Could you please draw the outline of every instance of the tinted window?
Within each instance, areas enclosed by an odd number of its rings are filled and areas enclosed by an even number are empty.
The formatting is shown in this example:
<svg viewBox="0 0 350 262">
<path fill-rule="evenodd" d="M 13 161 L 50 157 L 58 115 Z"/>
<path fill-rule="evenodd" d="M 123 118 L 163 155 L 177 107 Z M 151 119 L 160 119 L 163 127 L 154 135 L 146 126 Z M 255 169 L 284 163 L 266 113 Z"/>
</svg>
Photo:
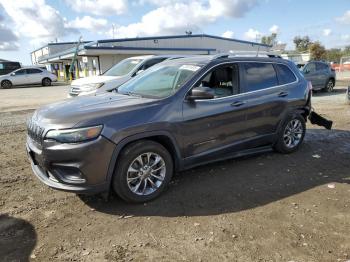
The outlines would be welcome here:
<svg viewBox="0 0 350 262">
<path fill-rule="evenodd" d="M 15 75 L 22 75 L 26 74 L 26 70 L 24 69 L 22 69 L 17 71 L 16 70 Z"/>
<path fill-rule="evenodd" d="M 296 78 L 292 71 L 285 65 L 279 64 L 275 64 L 275 67 L 277 71 L 279 83 L 281 85 L 291 83 L 296 81 Z"/>
<path fill-rule="evenodd" d="M 317 63 L 316 66 L 316 70 L 320 71 L 318 70 L 324 70 L 328 69 L 328 65 L 323 63 Z"/>
<path fill-rule="evenodd" d="M 4 64 L 0 63 L 0 70 L 3 69 L 4 69 Z"/>
<path fill-rule="evenodd" d="M 38 69 L 33 69 L 35 68 L 31 69 L 27 69 L 27 73 L 30 74 L 42 73 L 42 71 Z"/>
<path fill-rule="evenodd" d="M 158 59 L 153 59 L 146 62 L 145 63 L 142 67 L 143 70 L 145 70 L 152 66 L 161 62 L 165 60 L 167 58 L 156 58 Z"/>
<path fill-rule="evenodd" d="M 246 92 L 258 90 L 275 86 L 279 85 L 278 84 L 276 73 L 272 64 L 270 63 L 244 63 L 243 66 L 243 70 L 246 83 Z"/>
<path fill-rule="evenodd" d="M 312 73 L 316 71 L 316 67 L 315 63 L 311 63 L 307 64 L 304 68 L 304 72 L 308 73 Z"/>
</svg>

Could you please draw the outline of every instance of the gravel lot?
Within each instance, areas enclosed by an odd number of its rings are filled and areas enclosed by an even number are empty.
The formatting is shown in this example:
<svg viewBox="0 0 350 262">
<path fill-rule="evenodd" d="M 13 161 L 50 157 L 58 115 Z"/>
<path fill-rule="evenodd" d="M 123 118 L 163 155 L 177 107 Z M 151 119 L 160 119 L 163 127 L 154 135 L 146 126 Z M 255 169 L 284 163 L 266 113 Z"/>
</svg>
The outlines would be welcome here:
<svg viewBox="0 0 350 262">
<path fill-rule="evenodd" d="M 32 173 L 24 150 L 25 138 L 25 120 L 32 112 L 29 108 L 66 97 L 67 87 L 59 87 L 0 90 L 3 100 L 0 110 L 0 257 L 2 261 L 124 261 L 305 261 L 346 261 L 350 258 L 350 106 L 344 103 L 345 87 L 340 86 L 331 94 L 318 93 L 314 95 L 313 104 L 316 110 L 334 121 L 334 130 L 330 131 L 309 125 L 305 142 L 300 151 L 290 155 L 272 153 L 225 161 L 193 169 L 177 175 L 166 192 L 158 199 L 144 205 L 126 204 L 114 196 L 108 203 L 99 196 L 80 197 L 74 194 L 51 190 L 38 181 Z"/>
</svg>

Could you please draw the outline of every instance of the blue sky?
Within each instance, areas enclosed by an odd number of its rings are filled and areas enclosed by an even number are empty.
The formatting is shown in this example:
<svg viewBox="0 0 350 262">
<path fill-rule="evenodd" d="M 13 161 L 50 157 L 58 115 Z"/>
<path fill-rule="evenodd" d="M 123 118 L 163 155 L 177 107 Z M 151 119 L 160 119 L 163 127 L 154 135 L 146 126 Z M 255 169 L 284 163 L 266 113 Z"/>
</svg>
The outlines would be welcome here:
<svg viewBox="0 0 350 262">
<path fill-rule="evenodd" d="M 126 37 L 181 34 L 190 29 L 194 33 L 203 33 L 253 41 L 273 32 L 277 32 L 279 41 L 288 44 L 288 49 L 295 48 L 292 41 L 295 35 L 309 35 L 313 41 L 320 41 L 328 48 L 350 45 L 350 0 L 321 1 L 311 0 L 307 1 L 297 0 L 196 0 L 192 1 L 156 0 L 78 0 L 74 1 L 64 0 L 10 0 L 0 0 L 0 58 L 19 61 L 25 64 L 30 64 L 30 52 L 51 41 L 76 41 L 81 34 L 84 40 L 92 40 L 112 38 L 112 23 L 115 29 L 114 33 L 115 37 Z"/>
</svg>

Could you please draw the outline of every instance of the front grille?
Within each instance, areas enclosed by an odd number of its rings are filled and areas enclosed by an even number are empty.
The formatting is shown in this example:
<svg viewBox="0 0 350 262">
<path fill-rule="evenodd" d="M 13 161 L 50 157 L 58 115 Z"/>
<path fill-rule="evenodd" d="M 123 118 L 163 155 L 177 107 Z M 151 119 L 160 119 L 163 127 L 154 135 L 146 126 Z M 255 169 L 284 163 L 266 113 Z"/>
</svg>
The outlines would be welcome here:
<svg viewBox="0 0 350 262">
<path fill-rule="evenodd" d="M 70 92 L 69 92 L 71 96 L 75 96 L 79 95 L 80 92 L 81 94 L 81 89 L 80 88 L 75 86 L 71 86 Z"/>
<path fill-rule="evenodd" d="M 44 132 L 44 128 L 43 128 L 38 125 L 33 120 L 29 120 L 27 123 L 27 131 L 30 138 L 35 141 L 41 144 L 42 140 L 42 137 Z"/>
</svg>

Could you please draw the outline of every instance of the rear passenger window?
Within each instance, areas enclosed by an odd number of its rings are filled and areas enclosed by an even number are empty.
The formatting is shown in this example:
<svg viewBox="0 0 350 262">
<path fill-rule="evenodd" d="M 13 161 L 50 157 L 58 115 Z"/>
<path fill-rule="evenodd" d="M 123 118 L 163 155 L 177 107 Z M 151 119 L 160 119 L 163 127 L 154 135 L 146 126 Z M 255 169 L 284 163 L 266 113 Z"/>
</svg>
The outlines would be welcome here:
<svg viewBox="0 0 350 262">
<path fill-rule="evenodd" d="M 279 84 L 282 85 L 294 82 L 297 80 L 293 72 L 285 65 L 279 64 L 275 64 L 275 66 L 278 76 Z"/>
<path fill-rule="evenodd" d="M 275 86 L 279 85 L 278 84 L 276 73 L 272 64 L 270 63 L 244 63 L 243 65 L 243 69 L 246 85 L 246 92 L 254 91 L 263 89 Z"/>
<path fill-rule="evenodd" d="M 33 69 L 35 68 L 31 69 L 27 69 L 27 74 L 31 74 L 42 73 L 42 71 L 38 69 Z"/>
<path fill-rule="evenodd" d="M 328 65 L 327 65 L 323 63 L 317 63 L 316 65 L 316 69 L 317 71 L 321 70 L 325 70 L 328 69 Z"/>
</svg>

